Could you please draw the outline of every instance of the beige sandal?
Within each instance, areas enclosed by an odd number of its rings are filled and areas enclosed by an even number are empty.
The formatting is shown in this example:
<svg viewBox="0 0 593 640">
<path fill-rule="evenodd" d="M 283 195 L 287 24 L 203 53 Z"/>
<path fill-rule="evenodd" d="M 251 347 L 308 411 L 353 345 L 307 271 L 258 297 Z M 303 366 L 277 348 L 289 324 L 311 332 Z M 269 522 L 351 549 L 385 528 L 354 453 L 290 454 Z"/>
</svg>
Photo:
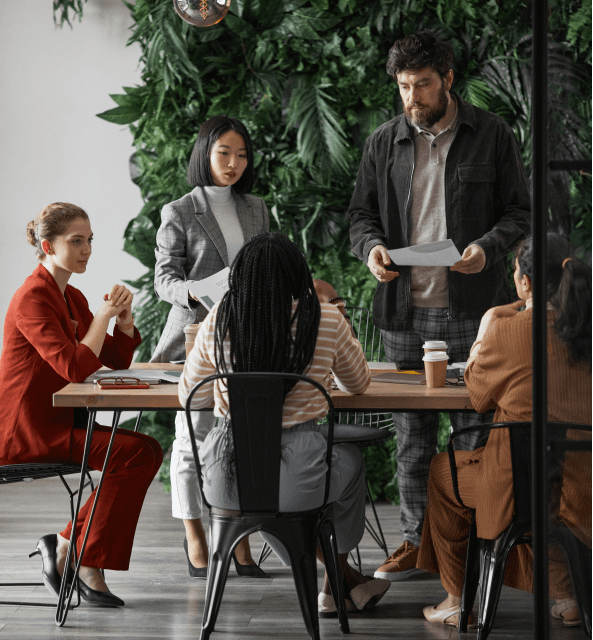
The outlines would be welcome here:
<svg viewBox="0 0 593 640">
<path fill-rule="evenodd" d="M 384 579 L 376 578 L 356 586 L 350 591 L 349 596 L 352 601 L 358 610 L 370 611 L 380 600 L 391 586 L 391 582 Z"/>
<path fill-rule="evenodd" d="M 430 622 L 441 623 L 448 626 L 458 627 L 458 622 L 448 622 L 448 619 L 453 616 L 460 614 L 460 605 L 455 605 L 445 609 L 439 610 L 434 606 L 430 606 L 423 608 L 423 613 L 426 619 Z M 468 623 L 468 629 L 475 629 L 478 625 Z"/>
<path fill-rule="evenodd" d="M 552 617 L 563 621 L 564 626 L 571 627 L 580 626 L 580 617 L 570 620 L 566 620 L 563 614 L 576 608 L 578 613 L 577 603 L 571 598 L 567 598 L 560 600 L 556 600 L 556 603 L 552 606 L 551 613 Z"/>
</svg>

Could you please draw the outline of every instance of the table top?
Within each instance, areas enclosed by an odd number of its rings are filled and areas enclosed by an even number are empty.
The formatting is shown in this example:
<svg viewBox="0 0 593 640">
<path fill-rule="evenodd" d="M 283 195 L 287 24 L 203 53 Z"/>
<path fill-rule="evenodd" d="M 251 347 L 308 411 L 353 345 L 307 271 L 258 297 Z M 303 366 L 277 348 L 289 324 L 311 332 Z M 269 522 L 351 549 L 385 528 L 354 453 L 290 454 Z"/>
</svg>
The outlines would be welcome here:
<svg viewBox="0 0 593 640">
<path fill-rule="evenodd" d="M 372 381 L 365 394 L 353 395 L 332 389 L 331 395 L 336 409 L 356 411 L 369 410 L 375 411 L 418 410 L 473 410 L 467 388 L 450 386 L 444 388 L 432 389 L 422 385 L 409 385 Z M 95 383 L 71 383 L 53 395 L 53 405 L 59 407 L 86 407 L 98 410 L 182 410 L 177 393 L 177 385 L 170 383 L 151 385 L 150 389 L 101 390 Z M 175 371 L 181 371 L 184 366 L 161 363 L 133 363 L 130 368 L 139 369 L 159 369 Z M 372 371 L 373 377 L 385 372 L 385 369 Z"/>
</svg>

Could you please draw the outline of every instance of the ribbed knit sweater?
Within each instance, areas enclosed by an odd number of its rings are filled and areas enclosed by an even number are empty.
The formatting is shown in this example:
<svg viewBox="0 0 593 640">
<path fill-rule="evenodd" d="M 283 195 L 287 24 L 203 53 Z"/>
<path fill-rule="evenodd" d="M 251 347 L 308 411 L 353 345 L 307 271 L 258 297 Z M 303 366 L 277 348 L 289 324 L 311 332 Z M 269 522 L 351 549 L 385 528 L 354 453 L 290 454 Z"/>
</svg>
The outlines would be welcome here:
<svg viewBox="0 0 593 640">
<path fill-rule="evenodd" d="M 465 378 L 473 407 L 480 412 L 495 408 L 494 422 L 532 420 L 532 310 L 528 309 L 511 317 L 497 318 L 492 322 L 482 340 L 478 355 L 468 361 Z M 475 451 L 475 462 L 479 464 L 476 517 L 479 537 L 495 540 L 510 523 L 513 511 L 512 474 L 508 431 L 504 429 L 492 430 L 485 448 Z M 586 366 L 571 366 L 566 347 L 556 336 L 553 329 L 554 311 L 548 311 L 548 420 L 553 421 L 592 424 L 591 394 L 592 377 Z M 590 456 L 586 466 L 574 462 L 583 459 L 567 453 L 565 465 L 560 514 L 563 521 L 586 543 L 591 544 L 591 477 Z M 583 435 L 576 431 L 569 431 L 569 437 L 579 438 Z"/>
</svg>

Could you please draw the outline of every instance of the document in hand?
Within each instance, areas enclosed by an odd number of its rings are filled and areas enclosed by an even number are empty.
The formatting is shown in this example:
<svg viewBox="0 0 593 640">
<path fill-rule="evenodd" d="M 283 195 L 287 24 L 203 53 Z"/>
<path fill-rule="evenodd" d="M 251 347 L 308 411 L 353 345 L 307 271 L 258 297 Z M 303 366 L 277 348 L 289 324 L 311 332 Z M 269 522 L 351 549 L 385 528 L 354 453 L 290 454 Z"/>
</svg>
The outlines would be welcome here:
<svg viewBox="0 0 593 640">
<path fill-rule="evenodd" d="M 388 254 L 395 265 L 410 266 L 451 266 L 461 260 L 461 256 L 451 239 L 417 245 L 400 249 L 388 250 Z"/>
<path fill-rule="evenodd" d="M 222 299 L 229 287 L 228 280 L 230 270 L 228 267 L 208 277 L 198 281 L 193 282 L 189 287 L 189 291 L 209 310 L 218 302 Z"/>
</svg>

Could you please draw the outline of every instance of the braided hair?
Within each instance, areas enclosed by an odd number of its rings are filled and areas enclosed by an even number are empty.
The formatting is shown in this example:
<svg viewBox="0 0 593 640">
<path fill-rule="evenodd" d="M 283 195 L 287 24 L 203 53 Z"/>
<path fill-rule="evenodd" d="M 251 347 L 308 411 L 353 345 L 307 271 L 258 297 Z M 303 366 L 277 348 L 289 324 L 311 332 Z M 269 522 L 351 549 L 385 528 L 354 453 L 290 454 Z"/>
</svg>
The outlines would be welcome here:
<svg viewBox="0 0 593 640">
<path fill-rule="evenodd" d="M 265 233 L 257 236 L 243 246 L 234 260 L 229 277 L 229 288 L 219 306 L 215 324 L 215 362 L 218 372 L 280 372 L 301 374 L 307 371 L 313 359 L 321 313 L 311 274 L 303 256 L 295 244 L 280 233 Z M 230 340 L 230 362 L 225 361 L 224 340 L 228 333 Z M 284 391 L 285 395 L 294 387 L 295 381 L 286 380 Z M 296 322 L 296 332 L 293 339 L 291 327 Z M 292 307 L 293 300 L 299 301 L 293 314 Z"/>
</svg>

